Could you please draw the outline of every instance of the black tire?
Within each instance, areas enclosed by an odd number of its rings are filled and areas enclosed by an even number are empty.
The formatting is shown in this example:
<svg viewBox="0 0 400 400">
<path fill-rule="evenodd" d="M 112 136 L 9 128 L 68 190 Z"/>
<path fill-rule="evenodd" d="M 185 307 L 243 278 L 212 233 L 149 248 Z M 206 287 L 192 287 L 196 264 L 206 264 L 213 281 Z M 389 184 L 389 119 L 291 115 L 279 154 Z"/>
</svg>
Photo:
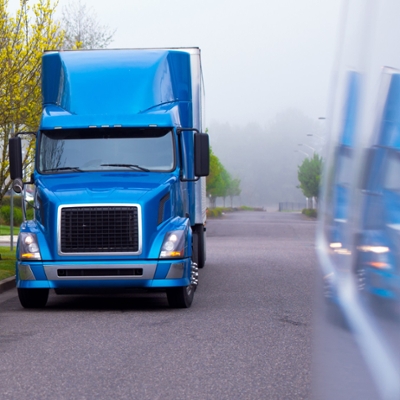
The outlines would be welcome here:
<svg viewBox="0 0 400 400">
<path fill-rule="evenodd" d="M 21 305 L 25 308 L 41 308 L 45 307 L 47 302 L 49 293 L 49 289 L 24 289 L 18 288 L 18 294 Z"/>
<path fill-rule="evenodd" d="M 190 308 L 193 301 L 195 288 L 192 284 L 188 286 L 184 287 L 169 288 L 166 292 L 169 305 L 172 308 Z"/>
<path fill-rule="evenodd" d="M 202 225 L 195 225 L 193 232 L 193 253 L 192 260 L 197 264 L 198 268 L 202 268 L 205 266 L 206 254 L 206 246 L 204 226 Z"/>
</svg>

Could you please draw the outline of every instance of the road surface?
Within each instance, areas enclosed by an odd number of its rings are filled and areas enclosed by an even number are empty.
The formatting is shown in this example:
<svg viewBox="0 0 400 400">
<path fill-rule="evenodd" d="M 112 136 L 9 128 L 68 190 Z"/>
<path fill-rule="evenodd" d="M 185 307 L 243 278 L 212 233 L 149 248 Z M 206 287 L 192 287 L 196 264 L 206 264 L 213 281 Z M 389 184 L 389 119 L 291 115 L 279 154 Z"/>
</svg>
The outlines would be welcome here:
<svg viewBox="0 0 400 400">
<path fill-rule="evenodd" d="M 192 307 L 186 310 L 169 309 L 164 293 L 94 296 L 58 296 L 52 293 L 44 310 L 23 310 L 13 290 L 0 295 L 0 399 L 9 399 L 278 399 L 310 399 L 312 309 L 316 262 L 314 243 L 315 221 L 294 213 L 238 212 L 207 222 L 207 264 L 200 272 L 200 281 Z"/>
</svg>

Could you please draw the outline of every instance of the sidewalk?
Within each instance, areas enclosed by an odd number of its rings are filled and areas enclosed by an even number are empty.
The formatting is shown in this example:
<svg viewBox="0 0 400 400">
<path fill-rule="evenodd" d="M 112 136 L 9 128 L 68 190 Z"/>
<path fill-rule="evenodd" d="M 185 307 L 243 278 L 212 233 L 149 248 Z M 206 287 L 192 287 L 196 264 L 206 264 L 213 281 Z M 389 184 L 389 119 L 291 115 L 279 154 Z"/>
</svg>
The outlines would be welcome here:
<svg viewBox="0 0 400 400">
<path fill-rule="evenodd" d="M 0 238 L 0 245 L 1 247 L 1 243 L 6 243 L 10 242 L 11 236 L 9 235 L 1 235 Z M 18 237 L 18 235 L 14 235 L 13 240 L 14 245 L 16 245 Z"/>
</svg>

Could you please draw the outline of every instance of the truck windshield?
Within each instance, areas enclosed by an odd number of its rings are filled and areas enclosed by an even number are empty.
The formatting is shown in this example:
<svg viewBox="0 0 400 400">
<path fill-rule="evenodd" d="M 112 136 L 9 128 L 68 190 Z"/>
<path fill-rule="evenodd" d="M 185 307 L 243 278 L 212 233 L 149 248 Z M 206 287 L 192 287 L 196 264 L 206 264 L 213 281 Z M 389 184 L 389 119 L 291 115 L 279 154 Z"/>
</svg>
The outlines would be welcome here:
<svg viewBox="0 0 400 400">
<path fill-rule="evenodd" d="M 145 171 L 172 171 L 175 167 L 174 141 L 171 129 L 151 128 L 140 129 L 136 128 L 93 128 L 89 129 L 67 129 L 47 131 L 41 131 L 39 147 L 39 173 L 55 173 L 116 170 Z"/>
</svg>

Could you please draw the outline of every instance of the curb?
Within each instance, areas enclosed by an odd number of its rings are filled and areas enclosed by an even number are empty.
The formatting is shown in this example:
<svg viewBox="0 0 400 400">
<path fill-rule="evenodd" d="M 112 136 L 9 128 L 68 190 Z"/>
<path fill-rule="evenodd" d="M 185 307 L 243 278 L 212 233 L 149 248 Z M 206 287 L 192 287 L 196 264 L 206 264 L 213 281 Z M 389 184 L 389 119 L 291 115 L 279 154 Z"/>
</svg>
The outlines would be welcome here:
<svg viewBox="0 0 400 400">
<path fill-rule="evenodd" d="M 0 281 L 0 294 L 12 289 L 16 287 L 16 280 L 15 276 L 8 278 Z"/>
</svg>

